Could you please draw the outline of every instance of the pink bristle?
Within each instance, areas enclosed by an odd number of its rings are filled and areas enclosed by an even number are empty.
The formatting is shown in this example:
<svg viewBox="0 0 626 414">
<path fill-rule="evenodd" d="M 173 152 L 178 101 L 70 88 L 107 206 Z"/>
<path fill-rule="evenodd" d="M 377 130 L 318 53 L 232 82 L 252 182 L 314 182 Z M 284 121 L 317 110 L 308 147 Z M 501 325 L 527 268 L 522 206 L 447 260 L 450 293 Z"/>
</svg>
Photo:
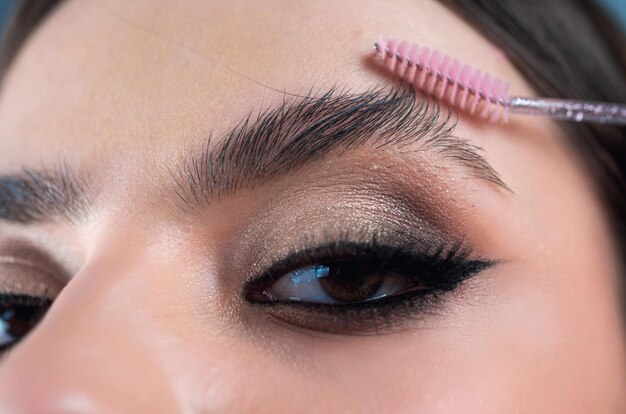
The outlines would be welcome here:
<svg viewBox="0 0 626 414">
<path fill-rule="evenodd" d="M 490 123 L 496 123 L 500 116 L 500 113 L 501 107 L 498 105 L 494 106 L 492 106 L 492 110 L 491 114 L 488 119 Z"/>
<path fill-rule="evenodd" d="M 386 51 L 388 46 L 387 42 L 383 37 L 382 35 L 379 35 L 377 40 L 376 42 L 378 54 L 380 55 L 382 63 L 383 61 L 383 64 L 387 57 L 387 55 Z"/>
<path fill-rule="evenodd" d="M 421 68 L 419 79 L 417 83 L 417 87 L 422 90 L 424 90 L 424 86 L 428 73 L 428 66 L 427 66 L 429 58 L 431 51 L 429 48 L 425 47 L 426 48 L 422 48 L 418 58 Z"/>
<path fill-rule="evenodd" d="M 508 83 L 487 73 L 481 71 L 437 51 L 406 42 L 393 39 L 386 39 L 380 36 L 376 43 L 376 48 L 384 63 L 393 73 L 427 94 L 434 95 L 442 100 L 446 99 L 453 106 L 473 114 L 478 111 L 481 118 L 495 122 L 499 120 L 507 123 L 509 110 Z"/>
<path fill-rule="evenodd" d="M 510 86 L 508 82 L 502 80 L 502 85 L 500 89 L 500 91 L 496 97 L 496 98 L 500 103 L 501 106 L 506 106 L 506 104 L 509 100 L 508 90 Z"/>
<path fill-rule="evenodd" d="M 490 74 L 485 73 L 482 80 L 480 88 L 482 94 L 486 97 L 481 115 L 482 118 L 487 118 L 491 104 L 492 88 L 493 84 L 492 79 Z"/>
<path fill-rule="evenodd" d="M 396 52 L 398 47 L 398 43 L 394 40 L 389 40 L 388 43 L 388 47 L 391 57 L 389 60 L 389 70 L 393 73 L 395 73 L 396 64 L 397 64 Z"/>
<path fill-rule="evenodd" d="M 501 80 L 498 78 L 494 78 L 494 82 L 492 88 L 492 95 L 497 99 L 495 100 L 499 99 L 499 97 L 501 93 Z M 494 109 L 490 118 L 490 122 L 495 122 L 498 120 L 500 112 L 500 105 L 496 103 Z"/>
<path fill-rule="evenodd" d="M 448 55 L 444 55 L 443 60 L 440 66 L 439 70 L 443 79 L 440 88 L 439 92 L 438 97 L 441 101 L 444 98 L 448 85 L 449 68 L 450 62 L 450 58 Z"/>
<path fill-rule="evenodd" d="M 456 98 L 458 90 L 458 83 L 460 79 L 461 71 L 461 63 L 456 59 L 454 59 L 451 65 L 450 69 L 449 74 L 453 81 L 452 89 L 449 97 L 449 101 L 452 105 L 456 105 Z"/>
<path fill-rule="evenodd" d="M 464 88 L 460 99 L 459 106 L 461 110 L 465 110 L 465 108 L 469 92 L 468 87 L 468 82 L 470 78 L 471 74 L 471 69 L 470 65 L 466 64 L 462 68 L 459 82 Z"/>
<path fill-rule="evenodd" d="M 439 68 L 441 60 L 441 54 L 437 51 L 433 51 L 433 52 L 429 60 L 429 64 L 428 65 L 432 72 L 431 76 L 429 80 L 428 85 L 426 89 L 427 93 L 432 94 L 434 90 L 438 80 L 437 76 L 437 72 Z"/>
<path fill-rule="evenodd" d="M 407 57 L 410 62 L 410 65 L 408 71 L 405 71 L 405 79 L 411 84 L 413 84 L 414 79 L 417 73 L 416 64 L 417 54 L 418 50 L 418 46 L 415 44 L 413 44 L 408 53 Z"/>
<path fill-rule="evenodd" d="M 399 61 L 400 59 L 399 65 L 396 70 L 397 70 L 397 72 L 398 76 L 402 77 L 407 67 L 406 58 L 406 53 L 408 48 L 408 44 L 406 41 L 402 41 L 399 45 L 397 51 L 397 53 L 400 57 Z"/>
<path fill-rule="evenodd" d="M 470 100 L 471 104 L 469 110 L 470 114 L 474 114 L 479 103 L 480 99 L 479 92 L 481 72 L 479 69 L 476 69 L 473 75 L 470 80 L 469 85 L 472 87 Z"/>
</svg>

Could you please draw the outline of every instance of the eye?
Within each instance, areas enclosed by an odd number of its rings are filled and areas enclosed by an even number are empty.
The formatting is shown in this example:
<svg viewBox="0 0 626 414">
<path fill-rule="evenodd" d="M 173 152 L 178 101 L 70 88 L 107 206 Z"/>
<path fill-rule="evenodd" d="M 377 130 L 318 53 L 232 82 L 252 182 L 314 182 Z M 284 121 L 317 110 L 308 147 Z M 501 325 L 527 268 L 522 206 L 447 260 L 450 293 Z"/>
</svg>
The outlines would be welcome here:
<svg viewBox="0 0 626 414">
<path fill-rule="evenodd" d="M 273 265 L 260 276 L 251 280 L 245 287 L 244 296 L 250 303 L 259 305 L 273 316 L 285 322 L 315 330 L 346 334 L 380 332 L 382 326 L 393 325 L 401 312 L 403 320 L 408 315 L 416 318 L 431 313 L 429 308 L 441 299 L 445 293 L 455 290 L 461 283 L 493 265 L 492 261 L 474 257 L 470 250 L 458 244 L 431 249 L 422 247 L 381 245 L 375 240 L 365 243 L 342 241 L 296 252 Z"/>
<path fill-rule="evenodd" d="M 27 241 L 18 239 L 0 240 L 0 359 L 15 345 L 27 336 L 43 318 L 60 292 L 63 288 L 63 282 L 67 277 L 67 272 L 45 251 Z"/>
<path fill-rule="evenodd" d="M 324 264 L 318 264 L 301 268 L 288 273 L 262 291 L 268 300 L 286 300 L 316 303 L 338 304 L 377 300 L 387 296 L 400 293 L 410 289 L 419 289 L 423 287 L 421 283 L 399 274 L 383 274 L 365 262 L 360 262 L 354 261 L 340 261 Z"/>
<path fill-rule="evenodd" d="M 22 295 L 4 294 L 0 296 L 0 352 L 6 351 L 27 335 L 37 324 L 43 317 L 51 304 L 51 299 Z"/>
</svg>

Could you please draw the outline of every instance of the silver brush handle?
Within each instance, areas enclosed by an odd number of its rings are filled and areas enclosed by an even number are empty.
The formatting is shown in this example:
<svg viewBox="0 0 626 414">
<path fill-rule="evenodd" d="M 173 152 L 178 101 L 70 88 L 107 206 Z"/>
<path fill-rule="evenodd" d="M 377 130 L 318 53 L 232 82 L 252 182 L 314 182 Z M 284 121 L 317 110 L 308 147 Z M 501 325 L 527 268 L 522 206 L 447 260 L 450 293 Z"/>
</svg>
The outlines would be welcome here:
<svg viewBox="0 0 626 414">
<path fill-rule="evenodd" d="M 541 115 L 556 119 L 577 122 L 591 122 L 618 125 L 626 125 L 626 104 L 599 102 L 593 102 L 561 99 L 541 98 L 511 97 L 506 104 L 508 106 L 510 113 L 533 115 Z"/>
</svg>

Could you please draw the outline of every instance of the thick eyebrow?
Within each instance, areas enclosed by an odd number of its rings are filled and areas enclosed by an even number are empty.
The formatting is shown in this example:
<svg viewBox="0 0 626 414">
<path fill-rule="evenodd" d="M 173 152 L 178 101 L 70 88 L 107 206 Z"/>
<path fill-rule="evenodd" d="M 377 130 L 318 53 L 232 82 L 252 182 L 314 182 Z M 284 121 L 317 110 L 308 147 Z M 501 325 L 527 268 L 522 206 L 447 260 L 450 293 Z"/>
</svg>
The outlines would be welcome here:
<svg viewBox="0 0 626 414">
<path fill-rule="evenodd" d="M 0 176 L 0 220 L 24 224 L 48 221 L 58 218 L 62 218 L 71 222 L 85 216 L 90 202 L 87 189 L 86 181 L 77 174 L 65 163 L 54 169 L 43 169 L 37 170 L 25 169 L 15 175 Z"/>
<path fill-rule="evenodd" d="M 456 113 L 443 109 L 432 99 L 419 95 L 410 87 L 400 85 L 392 88 L 378 88 L 363 92 L 338 91 L 336 87 L 325 93 L 314 96 L 285 98 L 279 106 L 255 114 L 250 114 L 213 146 L 210 136 L 201 152 L 193 153 L 174 165 L 176 193 L 184 209 L 209 203 L 214 199 L 244 189 L 250 189 L 281 176 L 295 171 L 335 150 L 351 150 L 368 145 L 374 150 L 399 149 L 403 151 L 432 151 L 446 161 L 450 161 L 467 170 L 470 176 L 509 190 L 498 174 L 481 154 L 481 148 L 453 134 L 456 123 Z"/>
<path fill-rule="evenodd" d="M 210 137 L 201 150 L 188 156 L 180 163 L 174 163 L 174 186 L 178 204 L 185 210 L 194 209 L 215 199 L 245 189 L 250 189 L 301 168 L 337 150 L 350 151 L 368 144 L 373 150 L 383 151 L 392 148 L 409 151 L 432 151 L 468 170 L 469 175 L 508 190 L 507 186 L 481 154 L 481 149 L 465 139 L 453 135 L 456 119 L 452 112 L 443 112 L 435 101 L 415 94 L 412 89 L 401 86 L 390 89 L 379 88 L 360 93 L 332 90 L 316 96 L 286 98 L 277 107 L 249 115 L 213 146 Z M 24 224 L 48 221 L 59 218 L 72 222 L 85 217 L 92 202 L 87 180 L 63 162 L 60 167 L 53 169 L 25 170 L 13 175 L 0 176 L 0 220 Z"/>
</svg>

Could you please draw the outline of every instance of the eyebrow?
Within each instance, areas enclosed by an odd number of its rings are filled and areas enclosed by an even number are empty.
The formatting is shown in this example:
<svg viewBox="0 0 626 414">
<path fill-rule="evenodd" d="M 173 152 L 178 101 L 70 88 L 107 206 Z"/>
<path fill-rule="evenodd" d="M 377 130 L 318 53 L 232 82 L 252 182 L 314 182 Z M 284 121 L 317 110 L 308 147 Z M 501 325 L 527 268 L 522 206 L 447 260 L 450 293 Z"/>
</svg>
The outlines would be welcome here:
<svg viewBox="0 0 626 414">
<path fill-rule="evenodd" d="M 378 87 L 364 92 L 339 91 L 336 87 L 323 94 L 284 98 L 282 104 L 254 115 L 250 114 L 213 146 L 210 136 L 201 151 L 194 153 L 174 165 L 175 191 L 183 208 L 206 205 L 213 200 L 244 189 L 252 189 L 259 185 L 296 171 L 334 151 L 351 151 L 367 145 L 375 151 L 394 149 L 403 152 L 430 151 L 466 170 L 471 177 L 484 180 L 507 191 L 511 191 L 481 153 L 483 149 L 453 134 L 457 118 L 455 112 L 441 107 L 437 101 L 421 94 L 405 84 L 399 84 L 391 88 Z"/>
<path fill-rule="evenodd" d="M 87 182 L 72 170 L 69 165 L 62 163 L 59 167 L 52 169 L 43 169 L 37 170 L 25 169 L 15 175 L 0 176 L 0 220 L 23 224 L 49 221 L 60 217 L 71 222 L 86 215 L 90 201 L 87 189 Z"/>
<path fill-rule="evenodd" d="M 469 175 L 508 190 L 507 186 L 483 156 L 481 148 L 453 134 L 456 123 L 456 113 L 441 108 L 433 99 L 419 95 L 410 87 L 401 85 L 393 88 L 377 88 L 363 92 L 339 91 L 336 87 L 322 94 L 287 97 L 277 106 L 248 116 L 228 132 L 214 145 L 210 136 L 199 151 L 186 155 L 181 162 L 174 162 L 170 168 L 177 205 L 187 211 L 209 204 L 216 199 L 247 189 L 251 189 L 302 168 L 335 151 L 351 151 L 367 145 L 374 151 L 397 150 L 402 152 L 430 151 L 468 171 Z M 49 221 L 58 218 L 73 222 L 86 215 L 92 203 L 86 177 L 72 170 L 67 163 L 62 163 L 59 168 L 34 170 L 26 169 L 17 174 L 0 177 L 0 220 L 24 224 Z"/>
</svg>

